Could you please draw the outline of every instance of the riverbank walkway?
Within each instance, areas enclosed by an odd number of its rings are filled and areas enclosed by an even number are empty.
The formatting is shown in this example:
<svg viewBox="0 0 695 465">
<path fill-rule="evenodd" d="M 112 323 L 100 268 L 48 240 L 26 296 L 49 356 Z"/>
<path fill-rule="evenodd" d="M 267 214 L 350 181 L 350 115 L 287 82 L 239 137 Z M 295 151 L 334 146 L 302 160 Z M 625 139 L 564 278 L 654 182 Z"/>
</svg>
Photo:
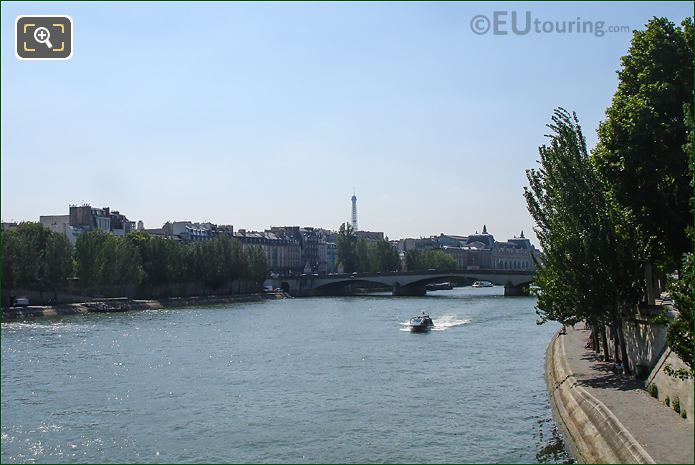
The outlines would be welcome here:
<svg viewBox="0 0 695 465">
<path fill-rule="evenodd" d="M 609 363 L 601 361 L 593 350 L 584 348 L 590 336 L 590 330 L 580 329 L 579 323 L 576 329 L 567 327 L 567 334 L 558 336 L 563 339 L 568 368 L 580 385 L 593 396 L 604 404 L 641 445 L 656 463 L 694 463 L 695 459 L 693 447 L 694 439 L 693 423 L 683 419 L 675 412 L 656 399 L 651 397 L 643 388 L 643 382 L 612 372 L 609 368 Z"/>
</svg>

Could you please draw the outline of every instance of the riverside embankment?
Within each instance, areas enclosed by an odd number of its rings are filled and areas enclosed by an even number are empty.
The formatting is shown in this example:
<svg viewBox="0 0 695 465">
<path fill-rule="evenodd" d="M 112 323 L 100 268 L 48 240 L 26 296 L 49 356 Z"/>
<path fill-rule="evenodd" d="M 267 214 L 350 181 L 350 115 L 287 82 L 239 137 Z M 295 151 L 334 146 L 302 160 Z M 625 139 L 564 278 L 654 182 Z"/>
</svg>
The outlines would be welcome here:
<svg viewBox="0 0 695 465">
<path fill-rule="evenodd" d="M 215 296 L 185 297 L 149 300 L 143 300 L 123 298 L 103 299 L 79 303 L 43 306 L 13 307 L 3 308 L 2 313 L 3 320 L 8 320 L 31 317 L 50 317 L 94 313 L 105 313 L 183 307 L 215 305 L 240 302 L 251 302 L 272 299 L 280 299 L 286 296 L 281 293 L 254 293 L 249 294 L 226 296 Z"/>
<path fill-rule="evenodd" d="M 568 328 L 567 334 L 555 336 L 549 345 L 546 355 L 546 380 L 553 412 L 569 446 L 577 460 L 584 463 L 693 463 L 693 423 L 684 419 L 656 399 L 650 397 L 644 389 L 644 383 L 612 372 L 608 363 L 602 361 L 585 345 L 589 337 L 590 330 Z"/>
</svg>

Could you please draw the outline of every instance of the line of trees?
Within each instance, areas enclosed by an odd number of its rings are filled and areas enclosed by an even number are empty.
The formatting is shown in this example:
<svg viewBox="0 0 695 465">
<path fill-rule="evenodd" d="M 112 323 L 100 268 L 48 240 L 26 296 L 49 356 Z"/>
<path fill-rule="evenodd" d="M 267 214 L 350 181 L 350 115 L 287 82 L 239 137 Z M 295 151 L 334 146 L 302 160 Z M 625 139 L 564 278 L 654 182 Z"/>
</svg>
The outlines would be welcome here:
<svg viewBox="0 0 695 465">
<path fill-rule="evenodd" d="M 689 17 L 678 27 L 664 18 L 653 18 L 643 31 L 635 31 L 628 54 L 622 58 L 618 89 L 599 129 L 597 145 L 590 154 L 576 115 L 560 108 L 553 113 L 548 143 L 539 148 L 539 168 L 527 170 L 528 185 L 524 193 L 529 210 L 536 223 L 536 232 L 543 251 L 542 262 L 537 264 L 536 282 L 541 288 L 537 304 L 540 321 L 553 320 L 566 325 L 582 320 L 591 322 L 596 345 L 608 353 L 608 343 L 603 325 L 611 326 L 615 354 L 619 354 L 627 370 L 631 370 L 622 329 L 622 319 L 632 315 L 640 301 L 653 306 L 656 291 L 675 271 L 680 277 L 669 284 L 680 315 L 668 326 L 668 344 L 691 368 L 687 376 L 692 376 L 693 360 L 693 256 L 693 132 L 693 21 Z"/>
<path fill-rule="evenodd" d="M 337 263 L 342 266 L 344 271 L 348 273 L 357 272 L 385 272 L 400 271 L 402 267 L 399 255 L 392 247 L 388 240 L 370 241 L 358 237 L 349 223 L 343 223 L 340 227 L 336 238 L 337 252 Z M 432 269 L 445 270 L 456 269 L 455 259 L 441 250 L 411 250 L 405 254 L 405 268 L 409 271 L 420 271 Z"/>
<path fill-rule="evenodd" d="M 266 279 L 268 271 L 265 253 L 258 247 L 243 248 L 239 242 L 223 234 L 209 241 L 194 243 L 184 243 L 149 235 L 140 231 L 133 232 L 122 238 L 99 230 L 82 233 L 72 248 L 65 235 L 50 231 L 38 223 L 27 222 L 19 224 L 16 230 L 2 232 L 3 264 L 2 287 L 8 289 L 20 287 L 45 289 L 62 287 L 70 278 L 78 277 L 80 287 L 119 285 L 153 285 L 199 281 L 211 288 L 217 288 L 232 281 L 243 279 L 260 283 Z"/>
<path fill-rule="evenodd" d="M 368 241 L 362 238 L 357 237 L 352 227 L 349 223 L 342 223 L 338 232 L 336 242 L 337 252 L 337 264 L 341 265 L 346 273 L 359 272 L 381 272 L 400 271 L 401 267 L 400 258 L 397 252 L 393 250 L 388 240 Z"/>
<path fill-rule="evenodd" d="M 52 232 L 38 223 L 25 222 L 19 224 L 16 230 L 8 231 L 2 231 L 2 289 L 8 289 L 20 287 L 38 286 L 42 288 L 52 288 L 62 285 L 72 274 L 74 267 L 74 260 L 70 244 L 66 236 L 58 233 Z"/>
<path fill-rule="evenodd" d="M 456 268 L 456 262 L 452 257 L 441 250 L 420 250 L 416 249 L 407 252 L 405 257 L 406 265 L 406 269 L 409 271 L 420 271 L 432 269 L 441 270 L 452 270 Z"/>
</svg>

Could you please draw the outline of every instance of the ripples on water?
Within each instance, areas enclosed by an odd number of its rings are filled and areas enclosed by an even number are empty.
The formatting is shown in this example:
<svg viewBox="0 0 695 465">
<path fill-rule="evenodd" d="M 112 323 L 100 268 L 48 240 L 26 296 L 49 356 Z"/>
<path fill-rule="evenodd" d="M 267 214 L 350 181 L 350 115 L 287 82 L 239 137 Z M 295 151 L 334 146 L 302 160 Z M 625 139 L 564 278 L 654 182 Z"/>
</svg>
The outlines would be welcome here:
<svg viewBox="0 0 695 465">
<path fill-rule="evenodd" d="M 544 352 L 556 326 L 535 326 L 534 298 L 503 298 L 501 288 L 463 289 L 436 292 L 424 298 L 366 297 L 295 299 L 199 308 L 77 316 L 2 324 L 2 462 L 544 462 L 555 463 L 569 460 L 551 417 L 543 375 Z M 437 330 L 422 335 L 400 330 L 404 321 L 422 311 L 430 312 Z"/>
</svg>

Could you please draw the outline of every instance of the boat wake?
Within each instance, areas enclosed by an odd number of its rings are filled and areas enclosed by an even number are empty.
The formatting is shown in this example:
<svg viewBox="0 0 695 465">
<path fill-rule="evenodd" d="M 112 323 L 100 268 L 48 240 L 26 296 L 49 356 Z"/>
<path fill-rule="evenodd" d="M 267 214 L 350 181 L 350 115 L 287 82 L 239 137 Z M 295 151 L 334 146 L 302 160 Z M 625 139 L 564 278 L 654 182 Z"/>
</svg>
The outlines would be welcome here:
<svg viewBox="0 0 695 465">
<path fill-rule="evenodd" d="M 431 327 L 431 331 L 443 331 L 451 328 L 468 324 L 472 320 L 468 319 L 460 319 L 454 316 L 449 315 L 445 315 L 438 318 L 433 319 L 434 326 Z M 403 331 L 410 331 L 409 322 L 400 322 L 401 327 L 400 330 Z"/>
<path fill-rule="evenodd" d="M 434 327 L 431 329 L 434 331 L 443 331 L 455 327 L 465 325 L 470 323 L 470 319 L 460 319 L 454 316 L 449 315 L 445 315 L 438 318 L 433 319 Z"/>
</svg>

